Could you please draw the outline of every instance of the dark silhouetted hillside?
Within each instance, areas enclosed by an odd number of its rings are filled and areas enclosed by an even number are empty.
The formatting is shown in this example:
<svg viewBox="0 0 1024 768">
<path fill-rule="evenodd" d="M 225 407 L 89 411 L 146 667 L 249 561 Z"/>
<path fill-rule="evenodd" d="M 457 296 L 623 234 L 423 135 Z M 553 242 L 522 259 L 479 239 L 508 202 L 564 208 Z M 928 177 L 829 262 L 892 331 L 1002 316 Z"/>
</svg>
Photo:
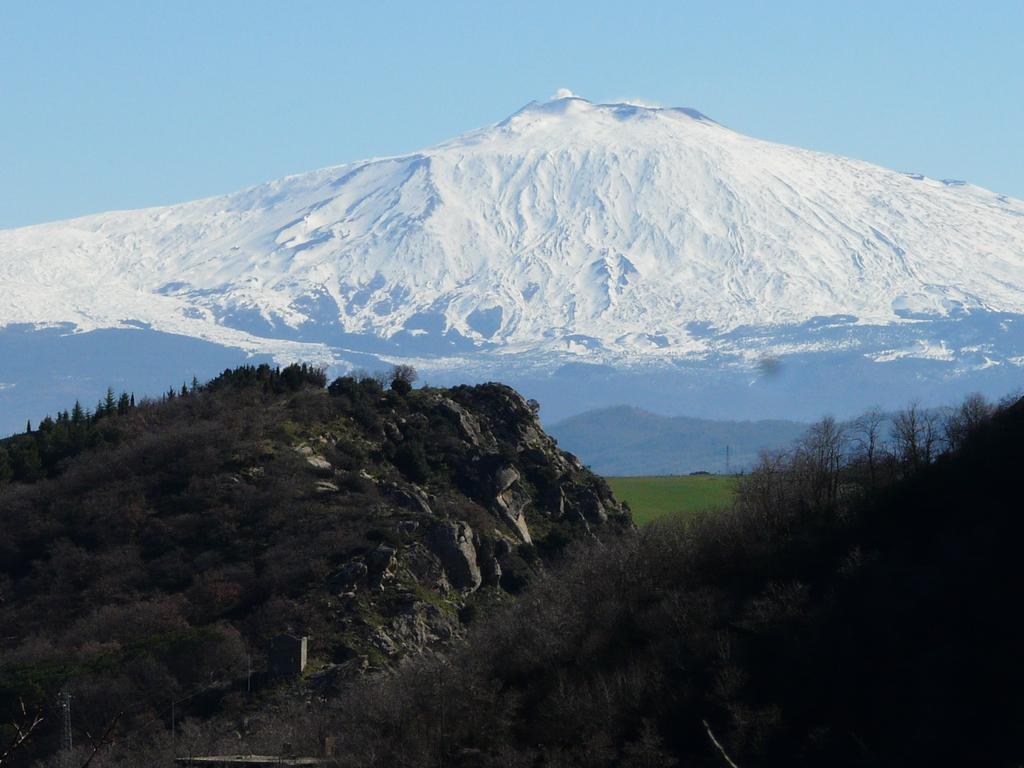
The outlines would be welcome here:
<svg viewBox="0 0 1024 768">
<path fill-rule="evenodd" d="M 366 680 L 342 697 L 334 729 L 344 745 L 338 765 L 593 766 L 1014 766 L 1024 758 L 1020 724 L 1024 715 L 1024 626 L 1019 609 L 1024 592 L 1019 549 L 1024 530 L 1018 474 L 1024 455 L 1023 401 L 976 422 L 968 403 L 948 433 L 958 448 L 920 464 L 920 446 L 905 444 L 868 473 L 863 453 L 841 456 L 842 434 L 830 420 L 814 426 L 791 453 L 768 459 L 743 480 L 736 509 L 681 523 L 650 526 L 638 537 L 580 551 L 573 562 L 532 587 L 518 603 L 485 622 L 464 646 L 441 660 L 423 660 L 387 680 Z"/>
</svg>

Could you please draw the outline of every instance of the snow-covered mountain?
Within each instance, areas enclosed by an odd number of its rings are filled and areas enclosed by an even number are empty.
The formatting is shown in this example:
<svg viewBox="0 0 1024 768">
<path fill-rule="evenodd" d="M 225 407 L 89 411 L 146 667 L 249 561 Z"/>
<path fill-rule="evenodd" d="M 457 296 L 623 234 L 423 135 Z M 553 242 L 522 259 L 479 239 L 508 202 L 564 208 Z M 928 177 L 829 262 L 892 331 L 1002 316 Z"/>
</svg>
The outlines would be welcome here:
<svg viewBox="0 0 1024 768">
<path fill-rule="evenodd" d="M 426 370 L 546 370 L 579 362 L 606 365 L 610 372 L 643 369 L 745 370 L 747 379 L 770 376 L 779 361 L 802 355 L 839 352 L 876 365 L 906 359 L 944 362 L 953 378 L 995 366 L 1019 367 L 1024 361 L 1024 338 L 1017 333 L 1017 315 L 1024 315 L 1024 203 L 960 181 L 938 180 L 744 136 L 691 109 L 656 108 L 627 103 L 597 104 L 571 96 L 528 105 L 506 119 L 418 153 L 363 161 L 289 177 L 225 196 L 152 209 L 110 213 L 0 232 L 0 326 L 63 324 L 78 331 L 140 327 L 285 359 L 300 357 L 343 365 L 365 363 L 365 353 L 384 359 L 412 358 Z"/>
</svg>

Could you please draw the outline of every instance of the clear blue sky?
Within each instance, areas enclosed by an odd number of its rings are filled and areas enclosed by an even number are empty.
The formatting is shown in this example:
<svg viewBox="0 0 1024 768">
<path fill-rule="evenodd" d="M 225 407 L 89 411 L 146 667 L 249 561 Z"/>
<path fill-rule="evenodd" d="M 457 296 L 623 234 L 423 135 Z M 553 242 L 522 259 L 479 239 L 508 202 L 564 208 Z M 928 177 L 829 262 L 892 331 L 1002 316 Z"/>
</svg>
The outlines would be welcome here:
<svg viewBox="0 0 1024 768">
<path fill-rule="evenodd" d="M 222 193 L 291 173 L 371 156 L 411 151 L 503 117 L 531 99 L 544 99 L 563 86 L 595 101 L 638 98 L 674 106 L 691 106 L 746 134 L 871 160 L 887 167 L 961 179 L 1024 198 L 1024 0 L 980 2 L 624 2 L 269 2 L 222 0 L 165 3 L 12 1 L 0 4 L 0 228 L 113 209 L 164 204 Z"/>
</svg>

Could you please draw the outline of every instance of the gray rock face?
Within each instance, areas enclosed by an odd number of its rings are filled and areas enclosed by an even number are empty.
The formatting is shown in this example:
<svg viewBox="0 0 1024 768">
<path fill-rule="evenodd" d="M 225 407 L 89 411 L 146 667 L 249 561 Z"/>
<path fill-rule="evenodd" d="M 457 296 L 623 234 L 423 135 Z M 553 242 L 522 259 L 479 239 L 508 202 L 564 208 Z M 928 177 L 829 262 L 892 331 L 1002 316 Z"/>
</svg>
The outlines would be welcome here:
<svg viewBox="0 0 1024 768">
<path fill-rule="evenodd" d="M 495 494 L 494 507 L 497 514 L 517 532 L 522 540 L 527 543 L 531 543 L 531 538 L 524 513 L 525 509 L 529 502 L 529 497 L 519 491 L 518 485 L 521 478 L 520 473 L 513 467 L 507 466 L 498 470 L 494 478 Z"/>
<path fill-rule="evenodd" d="M 495 442 L 492 436 L 485 435 L 476 417 L 461 405 L 449 399 L 445 398 L 440 401 L 439 407 L 446 415 L 457 423 L 462 438 L 475 448 L 488 450 L 494 447 Z"/>
<path fill-rule="evenodd" d="M 458 631 L 457 620 L 447 615 L 438 606 L 424 602 L 414 602 L 392 620 L 389 633 L 392 639 L 405 647 L 420 649 L 439 641 L 443 642 L 451 640 Z"/>
<path fill-rule="evenodd" d="M 402 561 L 404 565 L 415 579 L 417 583 L 430 589 L 440 594 L 445 594 L 452 588 L 438 556 L 426 548 L 421 541 L 415 541 L 403 548 Z"/>
<path fill-rule="evenodd" d="M 469 525 L 460 521 L 439 523 L 431 528 L 428 541 L 430 548 L 439 558 L 450 583 L 457 589 L 476 590 L 482 582 L 482 575 L 479 567 L 473 542 L 473 532 Z"/>
<path fill-rule="evenodd" d="M 584 503 L 584 515 L 588 521 L 600 524 L 607 522 L 608 518 L 608 514 L 604 504 L 598 495 L 592 491 L 588 493 Z"/>
</svg>

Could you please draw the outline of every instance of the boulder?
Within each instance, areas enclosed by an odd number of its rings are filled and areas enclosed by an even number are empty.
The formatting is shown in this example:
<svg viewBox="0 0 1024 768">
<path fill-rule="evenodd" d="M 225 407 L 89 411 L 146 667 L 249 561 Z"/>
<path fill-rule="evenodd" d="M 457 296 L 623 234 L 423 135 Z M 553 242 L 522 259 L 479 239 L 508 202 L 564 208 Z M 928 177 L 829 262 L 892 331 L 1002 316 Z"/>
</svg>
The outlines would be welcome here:
<svg viewBox="0 0 1024 768">
<path fill-rule="evenodd" d="M 495 476 L 495 490 L 496 494 L 500 494 L 509 489 L 515 483 L 521 479 L 520 473 L 514 467 L 506 466 L 499 469 Z"/>
<path fill-rule="evenodd" d="M 327 473 L 333 473 L 333 466 L 324 458 L 321 456 L 313 455 L 306 458 L 308 465 L 318 472 Z"/>
<path fill-rule="evenodd" d="M 473 532 L 469 525 L 463 521 L 437 523 L 433 526 L 428 537 L 428 543 L 431 549 L 439 558 L 450 583 L 456 588 L 472 591 L 476 590 L 482 582 L 482 575 L 477 561 L 476 552 L 472 542 Z"/>
</svg>

